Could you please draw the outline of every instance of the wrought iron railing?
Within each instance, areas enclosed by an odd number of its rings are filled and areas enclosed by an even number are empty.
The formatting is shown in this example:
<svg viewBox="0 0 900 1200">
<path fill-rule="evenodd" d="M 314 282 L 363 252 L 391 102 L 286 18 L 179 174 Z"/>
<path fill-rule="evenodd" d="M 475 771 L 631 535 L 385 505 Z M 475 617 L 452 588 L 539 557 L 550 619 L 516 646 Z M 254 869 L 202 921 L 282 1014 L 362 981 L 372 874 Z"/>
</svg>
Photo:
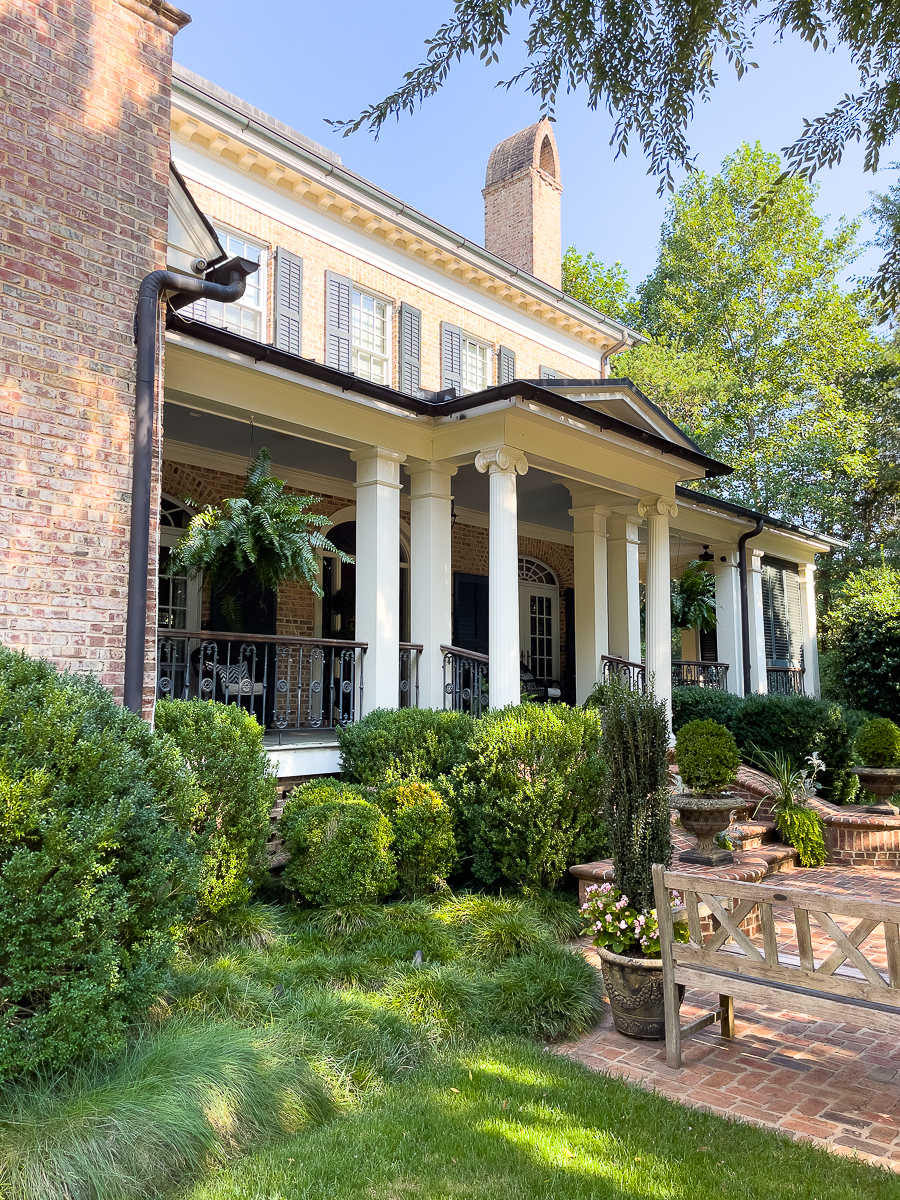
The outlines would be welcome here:
<svg viewBox="0 0 900 1200">
<path fill-rule="evenodd" d="M 716 690 L 727 690 L 727 679 L 729 664 L 716 662 L 680 660 L 672 662 L 672 687 L 693 686 L 698 686 Z"/>
<path fill-rule="evenodd" d="M 793 695 L 804 695 L 804 668 L 777 667 L 767 666 L 766 670 L 767 682 L 767 689 L 770 694 Z"/>
<path fill-rule="evenodd" d="M 601 682 L 606 683 L 617 680 L 624 686 L 632 690 L 644 691 L 646 687 L 646 671 L 644 662 L 634 662 L 611 656 L 603 656 L 601 660 Z"/>
<path fill-rule="evenodd" d="M 478 718 L 488 708 L 489 656 L 451 646 L 442 646 L 444 684 L 444 708 L 469 713 Z"/>
<path fill-rule="evenodd" d="M 278 732 L 346 726 L 360 717 L 363 693 L 363 667 L 367 644 L 350 641 L 207 631 L 185 631 L 159 628 L 157 640 L 157 696 L 181 699 L 209 699 L 236 704 L 253 713 L 265 729 Z"/>
<path fill-rule="evenodd" d="M 422 644 L 400 643 L 399 656 L 399 693 L 398 708 L 419 707 L 419 663 L 423 648 Z"/>
</svg>

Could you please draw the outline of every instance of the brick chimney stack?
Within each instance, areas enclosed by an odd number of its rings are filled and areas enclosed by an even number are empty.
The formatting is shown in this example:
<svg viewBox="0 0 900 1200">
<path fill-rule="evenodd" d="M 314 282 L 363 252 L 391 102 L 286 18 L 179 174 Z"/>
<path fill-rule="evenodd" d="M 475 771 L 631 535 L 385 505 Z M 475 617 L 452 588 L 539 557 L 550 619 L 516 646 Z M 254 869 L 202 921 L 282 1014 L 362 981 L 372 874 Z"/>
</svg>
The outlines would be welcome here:
<svg viewBox="0 0 900 1200">
<path fill-rule="evenodd" d="M 499 143 L 490 154 L 483 193 L 485 205 L 485 248 L 557 289 L 561 284 L 560 175 L 558 153 L 550 121 L 544 119 Z"/>
</svg>

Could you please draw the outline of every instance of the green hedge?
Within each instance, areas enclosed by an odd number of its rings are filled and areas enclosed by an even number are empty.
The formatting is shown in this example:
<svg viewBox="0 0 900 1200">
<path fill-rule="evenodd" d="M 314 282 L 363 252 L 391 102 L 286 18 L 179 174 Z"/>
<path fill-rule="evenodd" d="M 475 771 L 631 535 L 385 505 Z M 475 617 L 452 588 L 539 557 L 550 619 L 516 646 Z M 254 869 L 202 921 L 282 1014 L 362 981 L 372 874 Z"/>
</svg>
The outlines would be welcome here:
<svg viewBox="0 0 900 1200">
<path fill-rule="evenodd" d="M 156 706 L 156 729 L 174 740 L 193 773 L 199 788 L 198 800 L 190 815 L 190 827 L 204 856 L 199 897 L 201 916 L 217 913 L 229 905 L 246 903 L 266 871 L 265 850 L 270 828 L 270 815 L 276 799 L 276 777 L 263 746 L 263 730 L 253 715 L 238 706 L 207 701 L 164 700 Z"/>
<path fill-rule="evenodd" d="M 397 785 L 384 788 L 377 794 L 376 802 L 390 820 L 394 835 L 394 849 L 401 888 L 406 894 L 414 896 L 444 888 L 448 877 L 456 864 L 457 856 L 452 812 L 445 799 L 434 789 L 419 780 L 409 780 Z"/>
<path fill-rule="evenodd" d="M 530 887 L 555 886 L 571 864 L 599 858 L 606 846 L 601 812 L 604 771 L 599 714 L 594 710 L 528 703 L 490 712 L 474 725 L 465 763 L 454 771 L 456 801 L 473 857 L 473 874 L 484 884 L 504 883 Z"/>
<path fill-rule="evenodd" d="M 184 826 L 199 796 L 175 746 L 121 706 L 91 677 L 59 674 L 51 664 L 0 650 L 0 1074 L 16 1074 L 44 1067 L 57 1068 L 85 1055 L 107 1056 L 122 1045 L 127 1028 L 142 1015 L 158 991 L 173 948 L 172 927 L 189 918 L 195 906 L 200 862 Z"/>
<path fill-rule="evenodd" d="M 338 730 L 342 774 L 349 782 L 377 787 L 386 782 L 412 777 L 430 781 L 447 774 L 465 759 L 467 745 L 474 726 L 473 719 L 468 714 L 431 709 L 407 708 L 395 710 L 377 709 L 359 721 Z"/>
<path fill-rule="evenodd" d="M 673 727 L 676 733 L 684 725 L 693 720 L 708 719 L 723 725 L 733 733 L 744 761 L 751 761 L 754 747 L 766 753 L 780 752 L 788 756 L 796 766 L 803 767 L 808 756 L 817 751 L 827 767 L 821 777 L 823 798 L 839 803 L 850 801 L 857 788 L 857 781 L 849 769 L 853 762 L 853 740 L 859 719 L 858 713 L 845 711 L 834 702 L 803 696 L 755 695 L 742 698 L 717 690 L 695 687 L 673 689 Z"/>
</svg>

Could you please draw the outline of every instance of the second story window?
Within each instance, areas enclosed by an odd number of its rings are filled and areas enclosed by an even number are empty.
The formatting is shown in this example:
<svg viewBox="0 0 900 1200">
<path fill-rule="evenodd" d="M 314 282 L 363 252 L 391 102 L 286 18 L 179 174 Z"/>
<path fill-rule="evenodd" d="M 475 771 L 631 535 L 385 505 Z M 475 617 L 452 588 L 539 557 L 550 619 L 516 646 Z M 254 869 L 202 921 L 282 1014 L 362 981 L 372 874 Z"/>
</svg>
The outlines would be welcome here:
<svg viewBox="0 0 900 1200">
<path fill-rule="evenodd" d="M 467 395 L 484 390 L 493 385 L 492 370 L 493 350 L 490 345 L 466 334 L 457 326 L 442 321 L 441 329 L 442 389 L 454 388 L 456 395 Z"/>
<path fill-rule="evenodd" d="M 244 295 L 239 301 L 228 304 L 210 300 L 201 300 L 183 309 L 183 316 L 217 326 L 253 340 L 262 341 L 265 335 L 264 284 L 263 248 L 258 244 L 214 226 L 218 238 L 229 259 L 238 256 L 260 264 L 260 270 L 247 277 Z"/>
<path fill-rule="evenodd" d="M 391 307 L 388 302 L 353 288 L 352 292 L 351 313 L 351 370 L 364 379 L 389 386 L 391 381 L 390 364 L 390 341 Z"/>
<path fill-rule="evenodd" d="M 464 394 L 469 394 L 487 389 L 491 382 L 490 377 L 491 349 L 485 344 L 463 336 L 461 342 L 462 390 Z"/>
</svg>

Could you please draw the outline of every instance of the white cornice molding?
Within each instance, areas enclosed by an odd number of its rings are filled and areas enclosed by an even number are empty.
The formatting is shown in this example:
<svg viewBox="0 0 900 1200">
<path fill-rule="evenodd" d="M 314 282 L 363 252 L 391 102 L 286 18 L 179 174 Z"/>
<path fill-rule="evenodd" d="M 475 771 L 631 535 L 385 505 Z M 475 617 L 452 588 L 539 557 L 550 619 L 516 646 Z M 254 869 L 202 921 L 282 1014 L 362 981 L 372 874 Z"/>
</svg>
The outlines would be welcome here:
<svg viewBox="0 0 900 1200">
<path fill-rule="evenodd" d="M 299 153 L 292 155 L 287 146 L 278 146 L 196 99 L 178 91 L 173 94 L 171 125 L 173 140 L 226 162 L 238 175 L 242 173 L 305 206 L 322 211 L 365 232 L 376 247 L 386 245 L 406 253 L 410 259 L 442 271 L 476 293 L 484 292 L 514 311 L 526 315 L 601 353 L 621 340 L 621 332 L 606 325 L 599 314 L 595 320 L 562 297 L 550 299 L 511 268 L 507 274 L 499 264 L 486 264 L 473 252 L 428 227 L 411 209 L 399 214 L 354 185 L 351 177 L 333 178 L 334 167 L 324 161 L 320 170 Z"/>
</svg>

